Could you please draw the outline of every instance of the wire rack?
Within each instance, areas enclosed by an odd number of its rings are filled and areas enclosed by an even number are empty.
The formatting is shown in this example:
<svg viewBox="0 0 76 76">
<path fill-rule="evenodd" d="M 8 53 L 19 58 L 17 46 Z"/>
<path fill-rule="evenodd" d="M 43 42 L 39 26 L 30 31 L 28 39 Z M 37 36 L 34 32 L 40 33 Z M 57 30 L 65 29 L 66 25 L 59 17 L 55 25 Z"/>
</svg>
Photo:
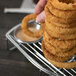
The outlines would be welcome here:
<svg viewBox="0 0 76 76">
<path fill-rule="evenodd" d="M 11 29 L 6 33 L 6 37 L 15 47 L 12 48 L 17 48 L 31 63 L 40 70 L 46 73 L 50 76 L 76 76 L 76 68 L 72 69 L 68 69 L 68 70 L 63 68 L 62 70 L 62 68 L 58 68 L 56 67 L 47 60 L 46 59 L 43 54 L 41 48 L 41 44 L 42 46 L 41 42 L 33 43 L 34 44 L 30 44 L 26 43 L 28 44 L 23 44 L 16 41 L 13 35 L 13 31 L 21 25 L 21 23 L 17 25 Z"/>
</svg>

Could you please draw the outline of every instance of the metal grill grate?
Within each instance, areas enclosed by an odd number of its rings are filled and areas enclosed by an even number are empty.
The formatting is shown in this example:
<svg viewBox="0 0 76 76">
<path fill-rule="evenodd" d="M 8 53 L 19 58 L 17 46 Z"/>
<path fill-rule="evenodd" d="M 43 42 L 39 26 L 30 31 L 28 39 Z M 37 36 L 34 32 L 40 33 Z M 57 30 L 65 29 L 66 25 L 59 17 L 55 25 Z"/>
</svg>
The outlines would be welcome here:
<svg viewBox="0 0 76 76">
<path fill-rule="evenodd" d="M 50 75 L 57 76 L 57 75 L 60 76 L 76 76 L 76 68 L 74 69 L 68 69 L 70 70 L 58 68 L 56 67 L 47 60 L 45 58 L 43 55 L 41 48 L 41 42 L 39 42 L 31 44 L 26 43 L 28 44 L 22 44 L 16 41 L 13 35 L 12 34 L 13 31 L 21 25 L 22 24 L 19 24 L 17 25 L 10 30 L 6 33 L 6 36 L 9 41 L 11 41 L 12 45 L 13 43 L 17 49 L 18 47 L 18 49 L 30 62 L 39 69 L 44 72 Z"/>
</svg>

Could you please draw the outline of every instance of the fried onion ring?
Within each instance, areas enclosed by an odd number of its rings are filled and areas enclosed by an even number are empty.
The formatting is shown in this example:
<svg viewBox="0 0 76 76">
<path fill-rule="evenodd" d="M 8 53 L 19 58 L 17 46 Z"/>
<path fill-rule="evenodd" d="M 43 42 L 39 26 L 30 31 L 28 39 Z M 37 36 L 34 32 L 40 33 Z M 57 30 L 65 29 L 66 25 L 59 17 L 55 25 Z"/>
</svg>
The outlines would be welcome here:
<svg viewBox="0 0 76 76">
<path fill-rule="evenodd" d="M 56 33 L 53 31 L 49 30 L 49 28 L 47 27 L 45 28 L 47 33 L 52 37 L 57 38 L 63 40 L 71 40 L 76 39 L 76 34 L 64 34 L 66 35 Z"/>
<path fill-rule="evenodd" d="M 55 66 L 61 68 L 69 69 L 76 68 L 76 61 L 70 62 L 58 62 L 50 59 L 47 54 L 44 54 L 46 59 Z"/>
<path fill-rule="evenodd" d="M 75 68 L 76 68 L 76 61 L 68 63 L 66 62 L 58 62 L 51 60 L 46 57 L 48 60 L 50 62 L 57 67 L 62 68 L 68 69 Z"/>
<path fill-rule="evenodd" d="M 49 10 L 47 5 L 46 4 L 45 9 L 46 19 L 48 19 L 50 21 L 63 24 L 71 24 L 75 22 L 76 22 L 76 20 L 68 19 L 64 19 L 56 16 L 52 14 Z"/>
<path fill-rule="evenodd" d="M 56 38 L 52 38 L 46 31 L 46 29 L 43 34 L 43 40 L 49 43 L 55 47 L 56 48 L 60 49 L 64 52 L 69 50 L 76 46 L 76 39 L 74 40 L 60 40 Z M 59 49 L 58 52 L 60 52 Z M 65 50 L 64 51 L 64 49 L 65 49 Z"/>
<path fill-rule="evenodd" d="M 63 35 L 66 34 L 76 34 L 76 27 L 67 28 L 59 27 L 54 24 L 51 22 L 49 23 L 46 19 L 45 21 L 47 25 L 45 26 L 49 28 L 49 30 L 50 30 L 54 32 L 54 33 L 63 34 Z"/>
<path fill-rule="evenodd" d="M 69 50 L 65 52 L 62 52 L 62 49 L 59 53 L 58 50 L 59 49 L 57 49 L 53 46 L 47 42 L 46 43 L 44 39 L 43 42 L 44 46 L 48 52 L 56 56 L 61 57 L 70 57 L 68 56 L 73 57 L 71 56 L 75 55 L 76 51 L 76 46 Z"/>
<path fill-rule="evenodd" d="M 66 57 L 62 57 L 54 55 L 53 54 L 48 52 L 44 46 L 43 42 L 42 41 L 42 46 L 41 47 L 43 51 L 44 56 L 45 55 L 48 55 L 49 58 L 56 61 L 60 62 L 65 61 L 71 58 L 70 56 Z"/>
<path fill-rule="evenodd" d="M 76 22 L 70 24 L 66 24 L 62 23 L 52 22 L 51 20 L 47 19 L 46 18 L 47 22 L 52 23 L 57 26 L 60 27 L 67 28 L 71 28 L 76 27 Z"/>
<path fill-rule="evenodd" d="M 43 41 L 44 41 L 44 44 L 46 48 L 48 48 L 48 49 L 51 48 L 52 50 L 51 51 L 53 54 L 57 54 L 57 53 L 63 53 L 68 51 L 73 48 L 65 48 L 65 49 L 63 49 L 56 46 L 56 47 L 54 46 L 56 44 L 52 45 L 52 43 L 49 42 L 47 39 L 44 38 Z M 46 40 L 46 43 L 45 40 Z M 50 47 L 48 48 L 48 47 Z"/>
<path fill-rule="evenodd" d="M 41 23 L 41 27 L 39 31 L 34 33 L 35 32 L 30 31 L 28 28 L 28 22 L 31 20 L 35 20 L 37 16 L 36 14 L 31 14 L 23 18 L 22 22 L 21 27 L 24 33 L 32 37 L 41 37 L 43 33 L 43 27 L 44 23 Z"/>
<path fill-rule="evenodd" d="M 75 0 L 49 0 L 55 8 L 62 10 L 76 10 L 76 2 L 73 1 Z"/>
<path fill-rule="evenodd" d="M 56 16 L 62 18 L 67 19 L 71 18 L 70 19 L 76 20 L 76 11 L 66 11 L 57 9 L 48 1 L 47 5 L 50 6 L 48 8 L 50 12 Z"/>
<path fill-rule="evenodd" d="M 50 54 L 49 55 L 49 51 L 48 53 L 43 46 L 43 43 L 42 46 L 43 53 L 46 59 L 55 66 L 60 68 L 64 68 L 68 69 L 75 68 L 76 66 L 76 61 L 72 62 L 62 62 L 60 61 L 65 61 L 69 59 L 70 59 L 70 57 L 66 59 L 61 58 L 63 59 L 61 59 L 57 57 Z"/>
</svg>

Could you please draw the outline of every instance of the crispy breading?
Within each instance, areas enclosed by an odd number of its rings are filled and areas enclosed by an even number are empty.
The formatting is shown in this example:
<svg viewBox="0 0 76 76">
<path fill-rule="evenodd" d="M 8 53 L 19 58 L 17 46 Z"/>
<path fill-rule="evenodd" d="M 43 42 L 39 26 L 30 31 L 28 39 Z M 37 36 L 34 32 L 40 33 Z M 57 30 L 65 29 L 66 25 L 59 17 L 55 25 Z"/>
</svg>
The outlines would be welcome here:
<svg viewBox="0 0 76 76">
<path fill-rule="evenodd" d="M 50 21 L 58 23 L 67 24 L 71 24 L 75 22 L 76 22 L 76 19 L 72 20 L 73 19 L 64 19 L 56 16 L 49 11 L 48 6 L 47 4 L 45 7 L 45 8 L 46 20 L 47 18 L 49 22 Z"/>
<path fill-rule="evenodd" d="M 58 26 L 56 26 L 55 24 L 53 24 L 53 22 L 48 22 L 47 20 L 44 21 L 46 22 L 46 27 L 49 28 L 49 30 L 53 31 L 54 33 L 62 34 L 65 35 L 65 34 L 76 34 L 76 27 L 71 27 L 71 28 L 63 28 L 63 27 L 58 27 Z M 50 28 L 49 27 L 50 27 Z"/>
<path fill-rule="evenodd" d="M 62 51 L 64 50 L 60 50 L 56 48 L 49 43 L 45 42 L 45 40 L 43 40 L 44 44 L 45 47 L 48 52 L 56 56 L 61 57 L 73 57 L 71 56 L 75 55 L 76 51 L 76 46 L 69 50 L 66 50 L 64 49 L 65 52 Z M 59 52 L 58 53 L 58 51 L 59 51 Z"/>
<path fill-rule="evenodd" d="M 51 37 L 58 38 L 62 40 L 71 40 L 76 39 L 76 34 L 59 34 L 56 32 L 49 30 L 47 26 L 46 29 L 45 27 L 46 31 Z"/>
<path fill-rule="evenodd" d="M 62 10 L 76 10 L 76 2 L 73 1 L 75 0 L 49 0 L 55 8 Z"/>
<path fill-rule="evenodd" d="M 22 21 L 21 27 L 24 33 L 32 37 L 41 37 L 43 33 L 43 31 L 44 23 L 41 23 L 41 27 L 39 31 L 34 33 L 35 32 L 30 31 L 28 28 L 28 22 L 31 20 L 35 20 L 37 16 L 36 14 L 32 14 L 25 16 Z"/>
<path fill-rule="evenodd" d="M 52 60 L 60 62 L 65 61 L 71 58 L 71 56 L 65 57 L 63 57 L 57 56 L 47 51 L 46 48 L 45 49 L 43 42 L 41 47 L 43 51 L 43 54 L 48 56 L 48 58 L 50 58 Z M 51 50 L 50 49 L 50 51 L 51 51 Z"/>
<path fill-rule="evenodd" d="M 69 10 L 66 11 L 57 9 L 48 1 L 48 8 L 51 13 L 56 16 L 64 19 L 69 19 L 76 20 L 76 9 L 75 11 Z"/>
</svg>

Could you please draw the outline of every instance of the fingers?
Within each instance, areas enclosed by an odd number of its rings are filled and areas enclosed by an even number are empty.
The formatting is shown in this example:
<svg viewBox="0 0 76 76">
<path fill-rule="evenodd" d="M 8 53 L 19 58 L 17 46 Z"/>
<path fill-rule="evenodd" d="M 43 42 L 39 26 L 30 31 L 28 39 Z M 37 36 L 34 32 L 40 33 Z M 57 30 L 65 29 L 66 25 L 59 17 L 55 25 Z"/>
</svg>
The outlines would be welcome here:
<svg viewBox="0 0 76 76">
<path fill-rule="evenodd" d="M 46 6 L 47 0 L 39 0 L 38 4 L 37 4 L 35 9 L 35 13 L 38 14 L 42 11 L 43 11 L 45 4 Z"/>
<path fill-rule="evenodd" d="M 42 12 L 37 16 L 36 21 L 41 22 L 45 22 L 45 12 L 44 11 Z"/>
</svg>

